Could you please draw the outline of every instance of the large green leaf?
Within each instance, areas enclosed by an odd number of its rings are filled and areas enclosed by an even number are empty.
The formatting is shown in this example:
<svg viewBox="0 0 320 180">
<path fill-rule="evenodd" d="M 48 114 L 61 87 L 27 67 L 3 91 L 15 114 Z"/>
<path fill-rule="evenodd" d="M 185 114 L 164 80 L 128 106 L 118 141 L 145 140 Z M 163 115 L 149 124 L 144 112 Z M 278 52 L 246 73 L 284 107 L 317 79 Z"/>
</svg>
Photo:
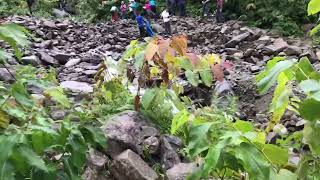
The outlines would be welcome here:
<svg viewBox="0 0 320 180">
<path fill-rule="evenodd" d="M 18 151 L 21 155 L 28 163 L 29 164 L 35 167 L 44 171 L 47 171 L 47 168 L 44 161 L 30 148 L 26 146 L 20 146 L 19 148 L 18 146 Z"/>
<path fill-rule="evenodd" d="M 50 97 L 61 105 L 67 108 L 70 108 L 70 103 L 68 99 L 65 95 L 62 88 L 60 87 L 52 87 L 47 89 L 43 92 L 47 95 L 50 96 Z"/>
<path fill-rule="evenodd" d="M 320 10 L 320 0 L 311 0 L 308 5 L 308 15 L 312 15 L 318 13 Z"/>
<path fill-rule="evenodd" d="M 91 141 L 97 144 L 106 149 L 107 147 L 107 140 L 102 130 L 102 129 L 89 125 L 87 125 L 83 127 L 84 128 L 82 129 L 87 131 L 85 132 L 82 131 L 85 138 L 91 137 Z M 87 132 L 89 134 L 84 134 Z"/>
<path fill-rule="evenodd" d="M 319 112 L 320 106 L 320 101 L 318 101 L 314 99 L 310 98 L 305 100 L 300 104 L 299 111 L 300 115 L 305 119 L 311 121 L 315 121 L 320 120 L 320 110 Z"/>
<path fill-rule="evenodd" d="M 199 70 L 199 73 L 202 81 L 206 86 L 210 87 L 212 85 L 213 79 L 212 73 L 211 70 Z"/>
<path fill-rule="evenodd" d="M 283 166 L 287 164 L 288 163 L 289 153 L 288 155 L 288 150 L 287 148 L 283 148 L 276 145 L 270 144 L 260 144 L 261 150 L 264 154 L 272 163 L 277 165 L 279 166 Z"/>
<path fill-rule="evenodd" d="M 262 154 L 254 145 L 247 143 L 244 142 L 239 145 L 241 146 L 236 147 L 235 151 L 235 155 L 237 159 L 241 160 L 245 170 L 249 173 L 249 178 L 253 180 L 268 180 L 270 176 L 271 168 L 267 161 Z"/>
<path fill-rule="evenodd" d="M 319 142 L 320 136 L 320 131 L 319 122 L 313 123 L 315 122 L 307 122 L 305 125 L 303 132 L 304 137 L 312 152 L 317 154 L 320 155 L 320 140 Z M 317 108 L 318 110 L 320 109 L 318 108 Z"/>
<path fill-rule="evenodd" d="M 25 86 L 22 81 L 16 81 L 11 87 L 11 94 L 19 104 L 20 104 L 27 107 L 32 107 L 34 103 L 31 99 L 30 95 L 27 91 Z"/>
<path fill-rule="evenodd" d="M 187 110 L 183 110 L 179 112 L 174 116 L 174 117 L 172 121 L 171 130 L 171 134 L 175 134 L 182 126 L 188 122 L 190 114 Z"/>
<path fill-rule="evenodd" d="M 145 109 L 149 109 L 152 103 L 153 101 L 154 103 L 154 98 L 155 98 L 157 94 L 157 90 L 159 89 L 154 88 L 156 89 L 147 89 L 142 97 L 141 103 L 143 108 Z"/>
<path fill-rule="evenodd" d="M 199 125 L 192 125 L 190 129 L 189 138 L 189 143 L 187 147 L 191 156 L 194 157 L 198 155 L 200 153 L 208 149 L 209 147 L 208 133 L 213 123 L 209 122 L 208 123 L 204 123 Z"/>
<path fill-rule="evenodd" d="M 189 83 L 194 86 L 198 86 L 199 82 L 199 74 L 194 72 L 190 70 L 186 70 L 185 73 L 185 75 Z"/>
<path fill-rule="evenodd" d="M 244 133 L 249 132 L 254 130 L 254 128 L 253 124 L 247 121 L 237 120 L 233 125 L 235 129 Z"/>
<path fill-rule="evenodd" d="M 296 60 L 284 60 L 286 61 L 281 61 L 275 64 L 270 70 L 268 69 L 265 71 L 266 73 L 263 72 L 264 76 L 259 75 L 257 78 L 258 82 L 257 84 L 258 86 L 259 92 L 262 94 L 266 93 L 276 82 L 280 73 L 290 68 L 295 64 Z"/>
<path fill-rule="evenodd" d="M 312 65 L 307 57 L 302 57 L 299 62 L 296 66 L 297 69 L 295 74 L 296 76 L 297 81 L 300 82 L 304 80 L 310 79 L 310 78 L 318 80 L 320 79 L 320 75 L 319 72 L 315 71 Z"/>
<path fill-rule="evenodd" d="M 286 169 L 281 169 L 277 175 L 276 174 L 276 179 L 274 180 L 297 180 L 298 178 L 298 176 L 294 173 L 293 173 L 290 171 Z"/>
<path fill-rule="evenodd" d="M 0 173 L 0 179 L 3 180 L 16 180 L 15 176 L 15 172 L 16 173 L 14 168 L 12 164 L 8 161 L 6 161 L 2 164 L 0 164 L 1 169 L 0 170 L 1 170 Z"/>
</svg>

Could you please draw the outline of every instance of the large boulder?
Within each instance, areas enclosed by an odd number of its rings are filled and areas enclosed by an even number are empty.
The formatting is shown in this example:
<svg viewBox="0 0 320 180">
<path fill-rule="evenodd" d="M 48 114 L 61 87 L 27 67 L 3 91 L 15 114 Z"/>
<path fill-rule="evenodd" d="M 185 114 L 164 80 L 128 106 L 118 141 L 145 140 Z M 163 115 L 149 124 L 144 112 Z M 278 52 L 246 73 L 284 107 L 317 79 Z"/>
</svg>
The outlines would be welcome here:
<svg viewBox="0 0 320 180">
<path fill-rule="evenodd" d="M 150 137 L 155 137 L 159 136 L 159 131 L 153 127 L 148 123 L 146 118 L 145 118 L 139 113 L 135 111 L 126 111 L 116 115 L 110 119 L 105 122 L 107 123 L 103 125 L 102 128 L 108 140 L 108 147 L 106 150 L 107 154 L 114 158 L 125 150 L 130 149 L 137 153 L 141 155 L 143 154 L 143 148 L 144 140 Z M 151 145 L 157 145 L 156 141 L 154 140 L 148 140 L 152 142 Z"/>
<path fill-rule="evenodd" d="M 115 158 L 111 166 L 111 172 L 114 177 L 118 180 L 157 180 L 158 176 L 154 170 L 150 167 L 149 167 L 147 163 L 142 160 L 140 156 L 131 150 L 128 149 L 122 153 L 115 157 Z"/>
<path fill-rule="evenodd" d="M 168 180 L 184 180 L 190 175 L 195 172 L 198 168 L 197 164 L 195 163 L 180 163 L 173 166 L 173 167 L 166 171 L 166 174 L 168 178 Z"/>
</svg>

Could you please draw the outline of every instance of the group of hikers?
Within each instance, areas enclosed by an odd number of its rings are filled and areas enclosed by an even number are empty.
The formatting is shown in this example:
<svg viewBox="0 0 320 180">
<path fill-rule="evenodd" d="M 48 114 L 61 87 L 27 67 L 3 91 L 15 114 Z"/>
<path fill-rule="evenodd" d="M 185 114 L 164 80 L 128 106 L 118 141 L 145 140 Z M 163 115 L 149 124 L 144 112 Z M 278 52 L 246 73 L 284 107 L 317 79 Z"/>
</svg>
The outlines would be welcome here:
<svg viewBox="0 0 320 180">
<path fill-rule="evenodd" d="M 143 4 L 138 0 L 130 0 L 128 5 L 122 0 L 119 10 L 116 6 L 112 6 L 111 9 L 112 21 L 114 22 L 118 21 L 120 16 L 124 19 L 129 18 L 136 20 L 138 27 L 139 27 L 140 37 L 144 37 L 148 36 L 150 37 L 154 36 L 154 32 L 152 30 L 150 23 L 150 18 L 154 18 L 156 21 L 159 16 L 157 12 L 157 4 L 156 0 L 145 0 L 145 3 Z M 160 15 L 163 19 L 164 24 L 165 28 L 165 33 L 169 35 L 171 34 L 170 15 L 176 15 L 177 8 L 180 16 L 186 16 L 186 0 L 166 0 L 166 7 L 164 11 Z M 225 0 L 216 0 L 216 21 L 220 24 L 223 20 L 222 13 L 223 1 Z M 208 16 L 210 9 L 210 0 L 202 0 L 202 17 Z"/>
</svg>

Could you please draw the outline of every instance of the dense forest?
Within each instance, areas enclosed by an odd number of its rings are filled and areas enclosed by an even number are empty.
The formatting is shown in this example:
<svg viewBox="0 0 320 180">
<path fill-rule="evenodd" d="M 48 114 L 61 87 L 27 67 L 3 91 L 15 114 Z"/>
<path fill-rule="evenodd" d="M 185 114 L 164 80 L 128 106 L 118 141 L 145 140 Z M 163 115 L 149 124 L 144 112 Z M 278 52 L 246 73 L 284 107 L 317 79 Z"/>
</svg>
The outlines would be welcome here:
<svg viewBox="0 0 320 180">
<path fill-rule="evenodd" d="M 149 0 L 112 1 L 89 0 L 1 0 L 0 8 L 0 180 L 78 180 L 156 180 L 160 179 L 177 180 L 224 179 L 257 180 L 320 180 L 320 58 L 318 14 L 320 10 L 320 0 L 213 0 L 209 1 L 187 0 Z"/>
</svg>

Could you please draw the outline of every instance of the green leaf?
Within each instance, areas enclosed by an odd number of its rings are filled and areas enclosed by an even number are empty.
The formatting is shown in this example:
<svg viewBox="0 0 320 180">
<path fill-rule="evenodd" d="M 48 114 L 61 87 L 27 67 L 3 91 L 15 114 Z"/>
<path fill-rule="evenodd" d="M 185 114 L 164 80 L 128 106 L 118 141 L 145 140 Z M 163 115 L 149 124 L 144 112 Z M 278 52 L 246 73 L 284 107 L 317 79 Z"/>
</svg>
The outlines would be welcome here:
<svg viewBox="0 0 320 180">
<path fill-rule="evenodd" d="M 258 82 L 262 80 L 265 76 L 267 76 L 270 70 L 271 69 L 280 61 L 282 61 L 286 59 L 283 57 L 274 57 L 274 58 L 268 61 L 266 67 L 267 68 L 256 76 L 256 82 Z"/>
<path fill-rule="evenodd" d="M 0 173 L 0 179 L 3 180 L 16 180 L 15 175 L 15 170 L 13 166 L 10 162 L 6 161 L 2 164 L 0 164 L 1 169 L 0 170 L 1 170 Z"/>
<path fill-rule="evenodd" d="M 202 152 L 208 149 L 209 147 L 208 133 L 213 123 L 211 122 L 207 122 L 209 123 L 205 123 L 198 125 L 192 125 L 190 129 L 189 138 L 189 143 L 187 147 L 191 156 L 194 157 L 201 153 Z"/>
<path fill-rule="evenodd" d="M 296 79 L 300 82 L 304 80 L 306 80 L 310 78 L 318 80 L 320 79 L 320 75 L 319 72 L 315 71 L 312 65 L 308 59 L 307 57 L 302 57 L 299 62 L 296 66 L 297 69 L 295 75 L 296 73 Z"/>
<path fill-rule="evenodd" d="M 318 101 L 314 99 L 306 99 L 300 104 L 299 111 L 300 115 L 305 119 L 311 121 L 316 121 L 320 119 L 320 110 L 319 112 L 320 106 L 320 101 Z"/>
<path fill-rule="evenodd" d="M 275 64 L 270 70 L 268 69 L 265 71 L 266 73 L 263 72 L 263 76 L 259 75 L 255 78 L 258 80 L 257 86 L 258 85 L 259 92 L 262 94 L 266 93 L 276 82 L 280 73 L 290 68 L 295 64 L 296 60 L 284 60 L 286 61 L 281 61 Z"/>
<path fill-rule="evenodd" d="M 288 150 L 287 148 L 283 148 L 272 144 L 260 144 L 261 146 L 261 150 L 273 164 L 275 164 L 279 166 L 283 166 L 287 164 L 288 162 L 289 157 Z"/>
<path fill-rule="evenodd" d="M 310 36 L 314 36 L 315 35 L 319 32 L 320 28 L 320 24 L 316 25 L 309 33 L 310 33 Z"/>
<path fill-rule="evenodd" d="M 71 105 L 68 99 L 65 95 L 62 88 L 60 87 L 52 87 L 50 88 L 45 90 L 44 93 L 45 94 L 49 96 L 54 100 L 63 106 L 70 109 Z"/>
<path fill-rule="evenodd" d="M 2 135 L 0 137 L 0 169 L 2 169 L 5 162 L 11 155 L 13 150 L 14 145 L 15 146 L 19 139 L 18 135 L 12 135 L 8 136 Z M 2 177 L 1 175 L 0 177 Z"/>
<path fill-rule="evenodd" d="M 137 71 L 141 70 L 143 66 L 145 59 L 145 51 L 141 51 L 135 55 L 135 59 L 134 66 Z"/>
<path fill-rule="evenodd" d="M 199 72 L 201 79 L 206 86 L 211 87 L 213 80 L 213 78 L 211 70 L 199 70 Z"/>
<path fill-rule="evenodd" d="M 107 148 L 107 140 L 102 130 L 102 129 L 89 125 L 85 125 L 87 126 L 82 127 L 90 133 L 88 134 L 83 134 L 86 139 L 88 135 L 89 136 L 90 136 L 92 140 L 90 140 L 98 144 L 105 149 Z"/>
<path fill-rule="evenodd" d="M 171 130 L 171 134 L 175 134 L 182 126 L 188 122 L 190 114 L 187 110 L 183 110 L 179 112 L 174 116 L 174 117 L 172 121 Z"/>
<path fill-rule="evenodd" d="M 186 70 L 185 73 L 185 75 L 189 83 L 194 86 L 198 86 L 199 82 L 199 74 L 197 73 L 195 73 L 190 70 Z"/>
<path fill-rule="evenodd" d="M 31 149 L 29 147 L 23 146 L 19 146 L 17 150 L 18 150 L 22 157 L 24 157 L 27 162 L 31 165 L 35 167 L 44 171 L 48 171 L 44 161 Z"/>
<path fill-rule="evenodd" d="M 69 140 L 69 144 L 70 144 L 72 148 L 71 155 L 71 161 L 74 166 L 80 169 L 81 168 L 82 168 L 86 160 L 86 153 L 87 147 L 83 138 L 78 135 L 72 135 Z"/>
<path fill-rule="evenodd" d="M 244 168 L 249 175 L 249 179 L 258 180 L 269 179 L 270 175 L 271 168 L 270 166 L 259 150 L 252 145 L 244 142 L 240 144 L 240 146 L 235 148 L 235 155 L 237 159 L 241 160 Z"/>
<path fill-rule="evenodd" d="M 244 133 L 249 132 L 254 130 L 254 128 L 253 124 L 247 121 L 237 120 L 233 125 L 235 129 L 236 129 Z"/>
<path fill-rule="evenodd" d="M 281 169 L 277 175 L 276 176 L 276 180 L 297 180 L 298 178 L 298 176 L 294 173 L 293 173 L 290 171 L 286 169 Z"/>
<path fill-rule="evenodd" d="M 303 132 L 304 137 L 312 152 L 317 154 L 320 155 L 320 140 L 319 142 L 320 136 L 320 129 L 318 124 L 320 123 L 318 122 L 315 123 L 311 122 L 307 122 L 305 125 Z"/>
<path fill-rule="evenodd" d="M 24 85 L 22 81 L 16 81 L 11 87 L 11 94 L 19 104 L 20 104 L 27 107 L 32 107 L 33 105 L 33 101 L 30 99 L 32 99 L 27 91 L 25 86 Z"/>
<path fill-rule="evenodd" d="M 320 10 L 320 0 L 311 0 L 308 5 L 308 15 L 312 15 L 318 13 Z"/>
<path fill-rule="evenodd" d="M 154 103 L 154 98 L 155 98 L 157 94 L 157 90 L 159 90 L 155 88 L 153 89 L 147 89 L 142 97 L 141 103 L 143 108 L 146 109 L 150 109 L 150 107 L 152 103 L 153 101 Z"/>
<path fill-rule="evenodd" d="M 316 80 L 310 79 L 309 80 L 305 80 L 300 83 L 299 86 L 305 93 L 315 92 L 316 91 L 320 91 L 320 82 Z"/>
</svg>

